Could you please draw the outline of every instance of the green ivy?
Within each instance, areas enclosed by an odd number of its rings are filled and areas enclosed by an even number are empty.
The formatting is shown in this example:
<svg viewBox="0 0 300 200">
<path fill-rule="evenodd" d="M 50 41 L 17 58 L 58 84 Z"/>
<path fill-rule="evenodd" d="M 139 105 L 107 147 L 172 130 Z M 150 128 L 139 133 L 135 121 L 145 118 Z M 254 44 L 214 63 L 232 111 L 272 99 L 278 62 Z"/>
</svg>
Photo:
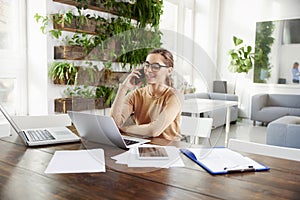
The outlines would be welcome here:
<svg viewBox="0 0 300 200">
<path fill-rule="evenodd" d="M 260 79 L 260 74 L 262 69 L 268 72 L 268 74 L 267 78 L 269 78 L 270 77 L 271 67 L 269 60 L 269 55 L 271 51 L 271 47 L 274 42 L 274 38 L 272 36 L 274 29 L 274 25 L 272 21 L 269 21 L 265 22 L 261 22 L 257 23 L 256 31 L 255 46 L 255 51 L 257 56 L 255 57 L 254 72 L 254 82 L 257 83 L 265 83 L 266 81 Z"/>
</svg>

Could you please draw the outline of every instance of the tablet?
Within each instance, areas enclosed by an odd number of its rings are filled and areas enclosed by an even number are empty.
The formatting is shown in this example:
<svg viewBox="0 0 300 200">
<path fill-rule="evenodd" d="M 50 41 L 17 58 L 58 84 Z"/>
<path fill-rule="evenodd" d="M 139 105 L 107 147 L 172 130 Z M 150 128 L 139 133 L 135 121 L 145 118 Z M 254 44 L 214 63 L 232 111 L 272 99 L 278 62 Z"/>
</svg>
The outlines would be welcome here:
<svg viewBox="0 0 300 200">
<path fill-rule="evenodd" d="M 138 147 L 138 158 L 141 159 L 169 159 L 168 154 L 165 148 L 163 147 Z"/>
</svg>

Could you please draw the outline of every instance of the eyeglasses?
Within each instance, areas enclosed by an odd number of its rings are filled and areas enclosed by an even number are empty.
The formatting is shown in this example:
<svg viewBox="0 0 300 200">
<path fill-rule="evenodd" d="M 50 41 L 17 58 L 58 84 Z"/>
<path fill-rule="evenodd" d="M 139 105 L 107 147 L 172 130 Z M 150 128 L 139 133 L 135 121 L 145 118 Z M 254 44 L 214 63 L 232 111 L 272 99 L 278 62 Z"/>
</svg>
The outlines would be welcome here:
<svg viewBox="0 0 300 200">
<path fill-rule="evenodd" d="M 160 65 L 159 63 L 155 63 L 151 64 L 146 62 L 144 63 L 143 64 L 144 69 L 147 69 L 147 71 L 150 67 L 152 71 L 155 72 L 159 71 L 161 67 L 169 68 L 169 66 Z"/>
</svg>

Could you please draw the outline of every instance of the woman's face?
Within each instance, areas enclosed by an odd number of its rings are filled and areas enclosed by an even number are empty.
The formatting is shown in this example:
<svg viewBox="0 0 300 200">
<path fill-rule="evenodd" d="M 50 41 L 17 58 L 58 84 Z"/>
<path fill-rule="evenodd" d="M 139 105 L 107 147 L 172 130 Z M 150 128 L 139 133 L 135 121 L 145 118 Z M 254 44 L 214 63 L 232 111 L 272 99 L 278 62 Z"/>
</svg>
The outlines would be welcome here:
<svg viewBox="0 0 300 200">
<path fill-rule="evenodd" d="M 166 80 L 166 79 L 172 72 L 173 68 L 171 67 L 165 68 L 167 67 L 159 67 L 161 68 L 157 71 L 153 71 L 150 66 L 149 68 L 145 69 L 144 70 L 146 79 L 148 84 L 165 84 Z M 163 61 L 164 61 L 164 57 L 159 54 L 149 54 L 146 59 L 146 63 L 152 64 L 157 63 L 163 66 L 167 66 L 166 65 Z"/>
</svg>

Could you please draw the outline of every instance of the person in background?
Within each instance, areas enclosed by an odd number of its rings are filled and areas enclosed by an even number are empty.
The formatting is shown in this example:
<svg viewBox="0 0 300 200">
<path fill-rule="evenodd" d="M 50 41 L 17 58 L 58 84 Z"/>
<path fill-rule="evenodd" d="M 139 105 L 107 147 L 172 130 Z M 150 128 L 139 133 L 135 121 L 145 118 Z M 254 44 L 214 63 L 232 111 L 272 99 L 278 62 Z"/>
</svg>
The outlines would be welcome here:
<svg viewBox="0 0 300 200">
<path fill-rule="evenodd" d="M 132 71 L 120 85 L 110 113 L 120 130 L 128 134 L 140 135 L 148 137 L 160 137 L 169 140 L 181 140 L 180 127 L 180 120 L 183 95 L 174 88 L 171 76 L 174 68 L 173 56 L 171 52 L 163 48 L 158 48 L 149 52 L 142 69 L 136 69 Z M 145 85 L 143 86 L 143 81 L 135 82 L 144 75 L 145 77 Z M 133 118 L 134 123 L 129 124 L 127 123 L 129 118 Z"/>
<path fill-rule="evenodd" d="M 299 75 L 300 77 L 299 70 L 299 63 L 297 62 L 296 61 L 293 65 L 292 71 L 293 77 L 292 82 L 295 83 L 299 83 Z"/>
</svg>

